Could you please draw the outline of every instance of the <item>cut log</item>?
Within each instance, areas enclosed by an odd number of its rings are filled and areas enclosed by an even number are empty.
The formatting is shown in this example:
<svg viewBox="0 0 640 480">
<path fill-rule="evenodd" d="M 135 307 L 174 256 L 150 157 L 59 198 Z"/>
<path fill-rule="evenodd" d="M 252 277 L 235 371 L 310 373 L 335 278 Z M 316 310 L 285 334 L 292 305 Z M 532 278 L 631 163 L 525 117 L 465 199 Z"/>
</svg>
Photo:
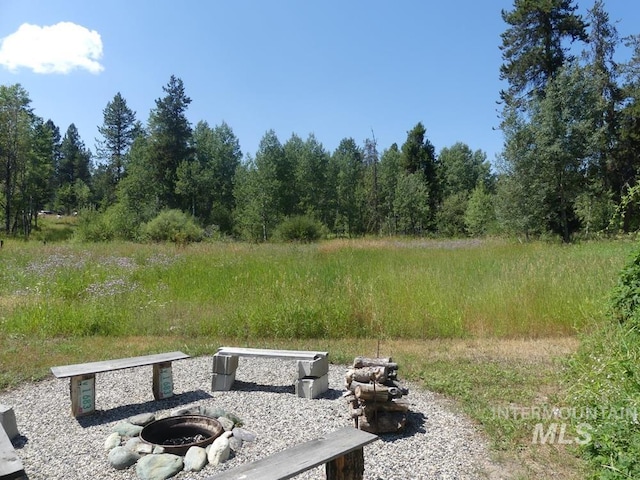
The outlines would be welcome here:
<svg viewBox="0 0 640 480">
<path fill-rule="evenodd" d="M 361 409 L 366 416 L 370 416 L 374 414 L 374 412 L 384 411 L 385 412 L 408 412 L 409 408 L 408 402 L 401 401 L 375 402 L 369 402 L 363 405 Z"/>
<path fill-rule="evenodd" d="M 349 409 L 350 413 L 350 417 L 352 418 L 356 418 L 361 416 L 365 413 L 364 412 L 363 408 L 356 408 L 352 405 L 351 404 Z"/>
<path fill-rule="evenodd" d="M 370 417 L 363 416 L 358 419 L 358 429 L 372 433 L 392 433 L 403 429 L 406 424 L 406 414 L 395 412 L 384 413 L 379 411 L 379 413 Z"/>
<path fill-rule="evenodd" d="M 374 385 L 373 383 L 369 382 L 364 382 L 352 381 L 348 388 L 350 391 L 355 393 L 356 388 L 359 386 L 369 386 Z M 377 388 L 386 388 L 384 384 L 378 383 L 377 383 L 375 384 Z"/>
<path fill-rule="evenodd" d="M 402 397 L 402 392 L 399 388 L 395 387 L 388 387 L 388 393 L 390 398 L 394 399 L 398 399 Z"/>
<path fill-rule="evenodd" d="M 389 395 L 388 388 L 382 385 L 370 384 L 364 384 L 362 385 L 358 385 L 355 390 L 355 394 L 357 398 L 364 401 L 368 401 L 385 402 L 389 400 Z"/>
<path fill-rule="evenodd" d="M 393 386 L 401 390 L 402 395 L 405 396 L 409 394 L 409 389 L 400 384 L 397 380 L 391 380 L 387 382 L 388 387 L 389 386 Z"/>
<path fill-rule="evenodd" d="M 357 357 L 354 359 L 353 368 L 360 368 L 367 367 L 382 366 L 387 367 L 388 370 L 398 370 L 398 364 L 393 362 L 391 358 L 375 358 Z"/>
<path fill-rule="evenodd" d="M 362 382 L 366 383 L 372 381 L 380 383 L 384 383 L 387 378 L 387 372 L 386 367 L 380 366 L 374 367 L 365 367 L 352 370 L 352 374 L 351 377 L 352 381 Z"/>
</svg>

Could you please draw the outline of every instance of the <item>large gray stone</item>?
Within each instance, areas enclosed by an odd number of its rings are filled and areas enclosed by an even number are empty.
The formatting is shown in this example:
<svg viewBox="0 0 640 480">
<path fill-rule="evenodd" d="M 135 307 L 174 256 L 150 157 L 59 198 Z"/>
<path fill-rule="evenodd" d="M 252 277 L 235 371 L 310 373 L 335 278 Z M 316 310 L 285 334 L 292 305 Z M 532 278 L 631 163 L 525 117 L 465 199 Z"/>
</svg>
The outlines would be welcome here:
<svg viewBox="0 0 640 480">
<path fill-rule="evenodd" d="M 124 446 L 130 450 L 139 454 L 149 454 L 153 452 L 154 446 L 144 441 L 143 441 L 141 437 L 137 436 L 138 437 L 133 437 L 128 440 Z"/>
<path fill-rule="evenodd" d="M 185 455 L 184 460 L 184 471 L 195 471 L 197 472 L 201 470 L 206 466 L 207 462 L 207 453 L 205 449 L 201 447 L 195 446 L 191 446 L 188 450 Z"/>
<path fill-rule="evenodd" d="M 223 416 L 226 416 L 227 414 L 225 410 L 219 407 L 212 407 L 202 406 L 200 411 L 202 415 L 208 416 L 216 419 Z"/>
<path fill-rule="evenodd" d="M 225 416 L 222 416 L 217 419 L 225 431 L 229 431 L 233 430 L 234 426 L 234 422 Z"/>
<path fill-rule="evenodd" d="M 113 432 L 105 439 L 104 446 L 104 450 L 108 452 L 109 451 L 118 446 L 120 446 L 121 442 L 121 437 L 119 433 L 115 432 Z"/>
<path fill-rule="evenodd" d="M 234 452 L 239 452 L 241 449 L 244 442 L 240 439 L 240 438 L 233 436 L 229 438 L 229 443 L 230 449 Z"/>
<path fill-rule="evenodd" d="M 185 407 L 182 407 L 175 409 L 170 412 L 170 416 L 193 415 L 197 415 L 201 414 L 201 410 L 199 406 L 189 406 Z"/>
<path fill-rule="evenodd" d="M 143 428 L 143 427 L 138 425 L 134 425 L 128 422 L 120 422 L 114 426 L 112 430 L 114 432 L 116 432 L 125 437 L 134 437 L 139 435 Z"/>
<path fill-rule="evenodd" d="M 152 413 L 142 413 L 144 414 L 139 414 L 128 418 L 127 421 L 134 425 L 145 426 L 155 420 L 155 415 Z"/>
<path fill-rule="evenodd" d="M 248 430 L 244 429 L 245 428 L 235 427 L 232 432 L 234 437 L 236 437 L 244 441 L 249 442 L 254 442 L 256 439 L 256 434 Z"/>
<path fill-rule="evenodd" d="M 209 464 L 214 465 L 214 466 L 224 462 L 229 458 L 230 454 L 230 447 L 229 440 L 227 436 L 230 432 L 225 432 L 224 434 L 215 439 L 213 443 L 209 446 L 208 451 L 208 458 Z"/>
<path fill-rule="evenodd" d="M 140 455 L 125 447 L 121 446 L 118 446 L 110 450 L 108 457 L 109 464 L 116 470 L 123 470 L 128 468 L 137 462 L 140 457 Z"/>
<path fill-rule="evenodd" d="M 165 480 L 175 475 L 183 469 L 183 459 L 179 455 L 166 454 L 153 454 L 142 457 L 136 464 L 136 474 L 140 480 Z"/>
</svg>

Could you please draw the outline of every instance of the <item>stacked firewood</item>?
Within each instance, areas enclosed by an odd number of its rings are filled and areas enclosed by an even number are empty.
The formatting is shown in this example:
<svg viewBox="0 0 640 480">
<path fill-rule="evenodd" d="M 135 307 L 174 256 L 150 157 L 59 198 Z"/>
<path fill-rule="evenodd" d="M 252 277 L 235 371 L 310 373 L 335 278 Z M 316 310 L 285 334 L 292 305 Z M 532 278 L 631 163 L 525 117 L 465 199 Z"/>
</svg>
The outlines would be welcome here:
<svg viewBox="0 0 640 480">
<path fill-rule="evenodd" d="M 399 383 L 397 377 L 398 365 L 389 358 L 372 358 L 356 357 L 352 366 L 345 375 L 345 384 L 346 388 L 345 397 L 348 403 L 351 416 L 354 420 L 356 428 L 373 433 L 390 433 L 402 430 L 406 424 L 409 405 L 402 397 L 408 394 L 408 390 Z"/>
</svg>

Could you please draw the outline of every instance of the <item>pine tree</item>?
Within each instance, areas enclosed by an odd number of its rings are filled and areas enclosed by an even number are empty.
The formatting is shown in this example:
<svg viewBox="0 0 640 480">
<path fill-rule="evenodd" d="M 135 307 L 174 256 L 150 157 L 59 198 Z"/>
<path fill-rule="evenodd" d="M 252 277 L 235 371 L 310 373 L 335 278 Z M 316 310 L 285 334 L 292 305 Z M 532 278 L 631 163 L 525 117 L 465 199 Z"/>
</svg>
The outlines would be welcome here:
<svg viewBox="0 0 640 480">
<path fill-rule="evenodd" d="M 192 161 L 192 149 L 190 145 L 192 130 L 186 115 L 186 111 L 192 100 L 186 95 L 182 80 L 172 75 L 167 85 L 162 88 L 166 95 L 162 98 L 157 99 L 155 109 L 151 112 L 149 120 L 149 138 L 150 157 L 153 161 L 152 180 L 157 182 L 161 189 L 160 203 L 163 207 L 174 208 L 188 207 L 188 201 L 184 201 L 176 192 L 177 170 L 179 165 L 184 161 Z"/>
<path fill-rule="evenodd" d="M 427 210 L 430 216 L 430 220 L 433 220 L 438 207 L 442 199 L 442 188 L 440 180 L 439 164 L 435 153 L 435 149 L 433 145 L 426 136 L 426 129 L 422 123 L 418 122 L 413 129 L 407 132 L 407 138 L 401 149 L 403 154 L 403 165 L 404 169 L 407 174 L 413 174 L 417 173 L 425 184 L 428 195 L 429 204 Z"/>
<path fill-rule="evenodd" d="M 543 96 L 546 85 L 567 61 L 573 59 L 563 42 L 568 39 L 587 41 L 586 26 L 580 15 L 576 15 L 577 6 L 570 0 L 515 0 L 513 11 L 502 11 L 502 18 L 510 27 L 501 34 L 502 42 L 501 49 L 504 62 L 500 69 L 500 79 L 509 82 L 509 88 L 500 94 L 502 101 L 509 107 L 522 108 L 530 98 Z"/>
<path fill-rule="evenodd" d="M 127 105 L 126 101 L 119 92 L 114 97 L 107 105 L 103 111 L 103 125 L 98 128 L 99 133 L 103 136 L 103 141 L 97 141 L 97 158 L 106 161 L 107 165 L 107 170 L 114 189 L 123 176 L 126 163 L 126 157 L 137 134 L 135 113 Z"/>
<path fill-rule="evenodd" d="M 74 123 L 68 127 L 60 147 L 61 156 L 57 174 L 58 173 L 57 206 L 63 209 L 68 213 L 80 207 L 80 201 L 84 195 L 84 193 L 91 183 L 91 153 L 85 146 Z"/>
</svg>

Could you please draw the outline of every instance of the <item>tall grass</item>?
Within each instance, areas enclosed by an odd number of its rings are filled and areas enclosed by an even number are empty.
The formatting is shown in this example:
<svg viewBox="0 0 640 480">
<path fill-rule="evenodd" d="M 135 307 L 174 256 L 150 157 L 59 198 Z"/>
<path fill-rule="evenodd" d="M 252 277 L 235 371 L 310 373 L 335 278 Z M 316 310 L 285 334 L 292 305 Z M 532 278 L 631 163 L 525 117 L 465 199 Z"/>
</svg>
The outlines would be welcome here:
<svg viewBox="0 0 640 480">
<path fill-rule="evenodd" d="M 239 338 L 392 338 L 539 337 L 571 334 L 586 324 L 602 318 L 604 301 L 634 246 L 631 242 L 611 241 L 565 246 L 538 243 L 520 244 L 497 241 L 356 241 L 327 242 L 314 245 L 259 245 L 224 243 L 206 243 L 188 246 L 117 244 L 95 245 L 48 245 L 7 242 L 0 254 L 0 334 L 48 337 L 97 335 L 116 336 L 146 335 L 217 336 Z"/>
</svg>

